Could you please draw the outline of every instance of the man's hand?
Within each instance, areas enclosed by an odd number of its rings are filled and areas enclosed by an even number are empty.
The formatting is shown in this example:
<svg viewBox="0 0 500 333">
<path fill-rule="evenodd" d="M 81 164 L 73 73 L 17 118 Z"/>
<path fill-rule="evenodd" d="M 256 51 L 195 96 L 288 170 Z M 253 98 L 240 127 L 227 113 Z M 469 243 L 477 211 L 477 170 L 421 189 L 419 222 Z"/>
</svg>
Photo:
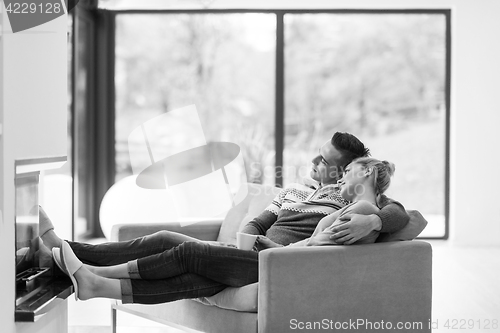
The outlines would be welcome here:
<svg viewBox="0 0 500 333">
<path fill-rule="evenodd" d="M 329 237 L 338 243 L 338 244 L 349 245 L 368 235 L 371 232 L 375 230 L 377 231 L 381 229 L 382 224 L 380 218 L 376 215 L 347 214 L 338 219 L 343 223 L 334 226 L 330 229 L 333 233 L 333 235 Z"/>
<path fill-rule="evenodd" d="M 283 247 L 283 245 L 275 243 L 265 236 L 261 235 L 259 235 L 256 240 L 254 247 L 257 251 L 259 251 L 270 248 L 279 247 Z"/>
</svg>

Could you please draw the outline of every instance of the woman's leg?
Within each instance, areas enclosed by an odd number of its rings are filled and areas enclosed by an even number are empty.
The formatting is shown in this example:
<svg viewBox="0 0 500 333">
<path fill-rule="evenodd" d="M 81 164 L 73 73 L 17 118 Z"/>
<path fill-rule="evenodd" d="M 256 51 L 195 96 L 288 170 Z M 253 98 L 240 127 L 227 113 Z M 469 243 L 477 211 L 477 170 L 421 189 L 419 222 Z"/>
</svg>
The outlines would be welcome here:
<svg viewBox="0 0 500 333">
<path fill-rule="evenodd" d="M 79 289 L 79 298 L 84 299 L 103 297 L 121 299 L 126 302 L 134 302 L 150 304 L 171 301 L 179 299 L 213 295 L 228 286 L 238 287 L 258 281 L 258 253 L 250 251 L 244 251 L 228 247 L 212 246 L 203 243 L 193 242 L 185 242 L 172 249 L 124 264 L 107 267 L 95 268 L 107 272 L 111 278 L 102 277 L 94 274 L 84 265 L 75 274 Z M 75 255 L 66 257 L 69 260 L 78 260 Z"/>
<path fill-rule="evenodd" d="M 185 242 L 180 245 L 172 249 L 143 258 L 128 262 L 129 273 L 132 278 L 149 279 L 160 279 L 172 277 L 187 273 L 193 273 L 228 286 L 238 287 L 259 281 L 258 280 L 258 253 L 253 251 L 246 251 L 228 247 L 214 246 L 206 244 L 194 242 Z"/>
<path fill-rule="evenodd" d="M 79 299 L 84 300 L 95 298 L 106 298 L 122 300 L 123 303 L 158 304 L 183 299 L 213 296 L 227 287 L 227 286 L 198 275 L 189 273 L 166 279 L 160 280 L 145 280 L 113 279 L 101 277 L 93 274 L 84 267 L 82 267 L 74 274 L 78 281 L 79 293 Z"/>
<path fill-rule="evenodd" d="M 227 286 L 196 274 L 187 273 L 175 277 L 159 280 L 135 280 L 123 279 L 119 280 L 121 285 L 122 301 L 124 303 L 157 304 L 184 299 L 213 296 L 228 287 Z"/>
<path fill-rule="evenodd" d="M 84 267 L 94 274 L 102 277 L 114 279 L 130 279 L 129 271 L 127 262 L 122 264 L 107 266 L 95 266 L 84 264 Z"/>
<path fill-rule="evenodd" d="M 85 300 L 99 297 L 106 298 L 122 300 L 122 290 L 121 283 L 119 279 L 111 279 L 98 276 L 92 273 L 85 267 L 81 267 L 74 275 L 78 282 L 78 299 Z"/>
<path fill-rule="evenodd" d="M 73 274 L 77 281 L 78 291 L 78 298 L 82 300 L 101 297 L 121 300 L 125 303 L 131 303 L 154 304 L 172 301 L 182 299 L 206 296 L 211 296 L 225 289 L 227 286 L 199 275 L 188 273 L 165 279 L 159 280 L 144 280 L 116 279 L 103 277 L 93 274 L 86 266 L 82 266 Z M 80 261 L 71 250 L 64 257 L 63 262 L 66 267 L 72 261 L 72 267 Z M 99 269 L 115 269 L 124 267 L 126 272 L 127 264 L 108 267 L 96 267 Z"/>
<path fill-rule="evenodd" d="M 87 267 L 96 274 L 105 277 L 119 279 L 134 279 L 153 280 L 166 279 L 189 273 L 196 274 L 228 286 L 241 286 L 258 281 L 258 253 L 251 251 L 244 251 L 234 248 L 214 246 L 197 242 L 185 242 L 175 247 L 160 253 L 130 261 L 128 263 L 105 267 Z"/>
</svg>

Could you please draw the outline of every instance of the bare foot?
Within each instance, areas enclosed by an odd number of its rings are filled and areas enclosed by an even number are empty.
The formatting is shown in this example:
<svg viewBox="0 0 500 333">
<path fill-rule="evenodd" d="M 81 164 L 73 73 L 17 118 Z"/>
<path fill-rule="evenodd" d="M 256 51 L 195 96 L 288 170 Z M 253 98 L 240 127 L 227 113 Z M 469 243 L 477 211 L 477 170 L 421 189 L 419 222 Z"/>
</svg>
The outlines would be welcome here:
<svg viewBox="0 0 500 333">
<path fill-rule="evenodd" d="M 40 237 L 42 240 L 44 245 L 50 250 L 54 247 L 60 247 L 62 243 L 62 239 L 58 237 L 55 233 L 54 228 L 50 219 L 41 206 L 39 208 L 39 223 Z"/>
</svg>

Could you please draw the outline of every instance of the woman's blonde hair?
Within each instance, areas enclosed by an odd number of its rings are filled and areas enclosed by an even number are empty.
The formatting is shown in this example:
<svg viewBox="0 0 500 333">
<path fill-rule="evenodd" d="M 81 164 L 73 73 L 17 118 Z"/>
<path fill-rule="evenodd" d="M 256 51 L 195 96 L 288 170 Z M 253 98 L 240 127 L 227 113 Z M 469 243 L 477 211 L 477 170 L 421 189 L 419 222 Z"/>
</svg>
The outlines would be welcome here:
<svg viewBox="0 0 500 333">
<path fill-rule="evenodd" d="M 361 157 L 352 161 L 352 163 L 356 163 L 364 167 L 369 169 L 371 168 L 374 175 L 374 186 L 376 193 L 376 195 L 380 195 L 384 193 L 390 185 L 391 179 L 395 171 L 395 166 L 393 163 L 386 161 L 381 161 L 377 159 L 370 157 Z"/>
</svg>

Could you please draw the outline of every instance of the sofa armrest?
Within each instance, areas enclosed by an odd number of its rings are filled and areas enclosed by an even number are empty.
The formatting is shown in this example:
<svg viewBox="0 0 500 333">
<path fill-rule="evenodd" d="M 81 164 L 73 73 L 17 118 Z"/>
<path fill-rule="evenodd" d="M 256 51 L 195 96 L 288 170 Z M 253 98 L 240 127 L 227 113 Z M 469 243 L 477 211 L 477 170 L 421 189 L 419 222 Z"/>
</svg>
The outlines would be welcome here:
<svg viewBox="0 0 500 333">
<path fill-rule="evenodd" d="M 395 325 L 399 322 L 419 322 L 422 326 L 419 332 L 428 332 L 428 322 L 431 317 L 432 279 L 432 250 L 430 244 L 420 241 L 406 241 L 364 245 L 284 248 L 270 249 L 261 252 L 259 256 L 259 295 L 258 312 L 259 332 L 281 332 L 299 328 L 300 323 L 318 322 L 322 325 L 333 325 L 337 322 L 363 324 L 357 320 L 369 321 L 373 323 L 390 322 Z M 357 326 L 362 331 L 367 331 L 365 326 Z"/>
<path fill-rule="evenodd" d="M 160 231 L 164 230 L 176 232 L 202 240 L 216 241 L 222 223 L 222 219 L 211 219 L 189 224 L 184 226 L 183 226 L 178 222 L 152 223 L 122 224 L 117 224 L 112 227 L 111 234 L 111 241 L 122 241 L 144 236 Z"/>
</svg>

